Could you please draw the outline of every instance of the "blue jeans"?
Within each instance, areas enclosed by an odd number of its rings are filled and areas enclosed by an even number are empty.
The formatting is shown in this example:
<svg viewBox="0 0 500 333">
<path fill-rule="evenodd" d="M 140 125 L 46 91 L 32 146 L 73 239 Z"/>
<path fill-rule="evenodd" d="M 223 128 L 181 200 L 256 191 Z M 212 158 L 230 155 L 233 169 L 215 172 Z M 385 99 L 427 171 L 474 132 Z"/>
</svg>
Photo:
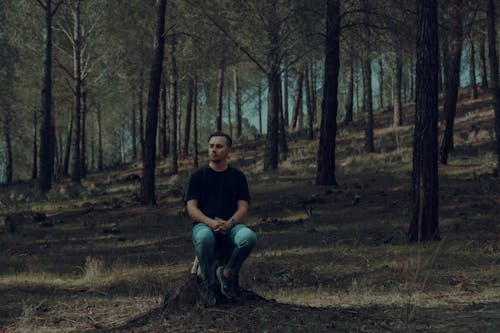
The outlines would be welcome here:
<svg viewBox="0 0 500 333">
<path fill-rule="evenodd" d="M 237 224 L 226 234 L 215 234 L 209 226 L 199 223 L 193 227 L 192 234 L 192 240 L 195 247 L 195 252 L 198 259 L 202 275 L 203 282 L 210 283 L 214 282 L 214 275 L 212 266 L 214 258 L 214 249 L 217 242 L 225 242 L 230 246 L 234 248 L 225 267 L 234 275 L 238 275 L 243 263 L 249 255 L 256 244 L 257 238 L 256 234 L 249 228 L 242 224 Z"/>
</svg>

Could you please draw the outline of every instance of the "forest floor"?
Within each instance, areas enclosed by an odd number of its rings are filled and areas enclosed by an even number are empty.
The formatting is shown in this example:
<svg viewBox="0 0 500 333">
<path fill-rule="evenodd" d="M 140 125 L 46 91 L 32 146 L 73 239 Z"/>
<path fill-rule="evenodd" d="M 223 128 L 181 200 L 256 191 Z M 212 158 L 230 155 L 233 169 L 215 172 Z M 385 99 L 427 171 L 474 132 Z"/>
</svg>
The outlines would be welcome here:
<svg viewBox="0 0 500 333">
<path fill-rule="evenodd" d="M 390 332 L 498 332 L 500 328 L 500 181 L 492 173 L 495 165 L 493 119 L 490 99 L 465 100 L 460 104 L 456 120 L 455 149 L 447 166 L 440 166 L 440 241 L 409 244 L 406 239 L 411 209 L 411 126 L 392 129 L 389 125 L 390 113 L 376 113 L 376 154 L 364 154 L 362 121 L 340 128 L 338 134 L 337 186 L 314 186 L 317 140 L 290 139 L 290 157 L 281 163 L 279 172 L 261 173 L 263 144 L 258 142 L 235 148 L 232 163 L 247 172 L 252 196 L 248 224 L 258 233 L 259 243 L 241 271 L 241 286 L 265 298 L 210 307 L 195 306 L 164 315 L 162 309 L 165 296 L 173 293 L 187 279 L 194 255 L 190 237 L 190 223 L 184 215 L 182 196 L 192 166 L 185 160 L 179 175 L 167 176 L 168 164 L 160 166 L 157 181 L 158 207 L 150 208 L 137 204 L 138 170 L 133 168 L 89 175 L 80 188 L 58 182 L 47 200 L 39 200 L 27 184 L 1 188 L 1 213 L 14 215 L 17 225 L 7 223 L 0 228 L 0 332 Z"/>
</svg>

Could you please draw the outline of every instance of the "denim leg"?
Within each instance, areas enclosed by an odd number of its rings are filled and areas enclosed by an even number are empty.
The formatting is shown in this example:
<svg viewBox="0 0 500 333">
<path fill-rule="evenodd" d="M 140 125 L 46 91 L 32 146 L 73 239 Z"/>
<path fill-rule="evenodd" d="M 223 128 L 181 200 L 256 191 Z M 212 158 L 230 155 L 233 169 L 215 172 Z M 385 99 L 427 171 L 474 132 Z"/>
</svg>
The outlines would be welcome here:
<svg viewBox="0 0 500 333">
<path fill-rule="evenodd" d="M 213 261 L 214 257 L 215 237 L 213 232 L 210 227 L 202 223 L 198 223 L 193 227 L 192 234 L 192 240 L 195 247 L 195 252 L 198 259 L 202 275 L 202 279 L 204 283 L 212 283 L 214 280 L 214 276 L 212 266 Z"/>
<path fill-rule="evenodd" d="M 255 233 L 250 229 L 244 225 L 240 224 L 236 224 L 230 231 L 229 236 L 234 247 L 226 267 L 233 275 L 238 275 L 240 270 L 243 263 L 249 255 L 255 246 L 257 241 L 257 237 Z"/>
</svg>

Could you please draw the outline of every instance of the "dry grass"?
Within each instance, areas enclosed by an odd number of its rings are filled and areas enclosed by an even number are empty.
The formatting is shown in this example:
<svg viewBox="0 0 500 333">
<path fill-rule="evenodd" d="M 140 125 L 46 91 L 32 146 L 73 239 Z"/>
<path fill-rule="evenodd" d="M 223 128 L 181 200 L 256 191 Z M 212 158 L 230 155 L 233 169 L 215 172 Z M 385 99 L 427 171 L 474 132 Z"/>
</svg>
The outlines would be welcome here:
<svg viewBox="0 0 500 333">
<path fill-rule="evenodd" d="M 83 200 L 69 197 L 66 193 L 53 194 L 52 201 L 25 200 L 17 201 L 13 194 L 8 211 L 44 211 L 53 225 L 49 229 L 28 221 L 14 234 L 0 231 L 0 293 L 2 297 L 0 308 L 0 332 L 59 332 L 119 329 L 138 316 L 145 315 L 148 319 L 133 327 L 136 332 L 185 332 L 190 330 L 224 332 L 238 331 L 301 332 L 329 332 L 333 330 L 341 332 L 409 332 L 413 331 L 456 332 L 478 329 L 494 333 L 500 323 L 498 315 L 500 294 L 500 255 L 495 242 L 499 233 L 497 218 L 500 201 L 498 181 L 490 175 L 496 159 L 483 140 L 491 140 L 488 127 L 481 129 L 487 132 L 464 136 L 461 132 L 469 132 L 470 121 L 487 121 L 491 115 L 490 110 L 478 108 L 473 115 L 464 109 L 457 117 L 457 150 L 446 167 L 440 166 L 441 188 L 440 226 L 444 241 L 407 245 L 405 236 L 410 208 L 409 196 L 411 163 L 410 128 L 381 128 L 375 133 L 386 138 L 379 140 L 377 154 L 363 153 L 362 130 L 355 127 L 342 129 L 338 136 L 337 177 L 340 183 L 337 187 L 313 187 L 317 141 L 297 140 L 290 142 L 290 157 L 280 163 L 280 172 L 261 174 L 262 163 L 251 150 L 247 155 L 256 162 L 244 166 L 251 180 L 252 200 L 249 222 L 259 235 L 259 245 L 242 270 L 241 285 L 277 302 L 244 304 L 233 311 L 229 308 L 199 309 L 173 316 L 167 321 L 155 315 L 165 296 L 181 284 L 194 256 L 189 237 L 190 224 L 177 213 L 183 208 L 179 197 L 188 173 L 173 177 L 159 175 L 160 208 L 139 207 L 131 196 L 138 188 L 136 183 L 116 183 L 135 170 L 93 177 L 80 191 L 94 194 L 104 185 L 107 194 L 90 196 Z M 248 314 L 246 322 L 239 313 Z M 243 154 L 233 158 L 243 161 Z"/>
</svg>

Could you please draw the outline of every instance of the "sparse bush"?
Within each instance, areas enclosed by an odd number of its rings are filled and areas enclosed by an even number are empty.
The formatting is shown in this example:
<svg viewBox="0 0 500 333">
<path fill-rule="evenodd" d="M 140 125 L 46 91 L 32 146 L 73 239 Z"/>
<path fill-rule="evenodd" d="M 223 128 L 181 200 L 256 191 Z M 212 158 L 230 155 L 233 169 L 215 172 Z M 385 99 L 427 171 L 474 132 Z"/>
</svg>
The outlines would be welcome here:
<svg viewBox="0 0 500 333">
<path fill-rule="evenodd" d="M 105 268 L 104 262 L 101 258 L 97 257 L 87 256 L 85 261 L 84 274 L 84 278 L 87 280 L 91 280 L 102 276 L 104 272 Z"/>
</svg>

